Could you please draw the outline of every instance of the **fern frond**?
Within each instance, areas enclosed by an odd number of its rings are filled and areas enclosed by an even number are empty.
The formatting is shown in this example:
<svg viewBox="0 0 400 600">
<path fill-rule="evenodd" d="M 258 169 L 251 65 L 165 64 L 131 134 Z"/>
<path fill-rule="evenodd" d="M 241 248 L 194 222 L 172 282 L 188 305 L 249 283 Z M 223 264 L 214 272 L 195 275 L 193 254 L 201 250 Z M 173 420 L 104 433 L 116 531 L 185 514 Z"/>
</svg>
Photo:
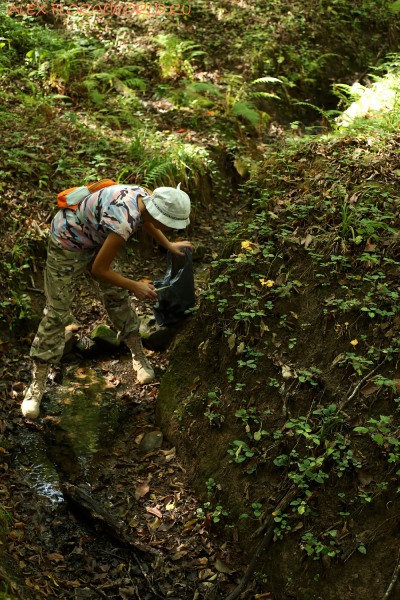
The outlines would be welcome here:
<svg viewBox="0 0 400 600">
<path fill-rule="evenodd" d="M 252 92 L 247 95 L 252 98 L 269 98 L 280 99 L 280 97 L 276 94 L 264 92 Z"/>
<path fill-rule="evenodd" d="M 172 161 L 167 160 L 163 163 L 159 164 L 146 173 L 143 179 L 144 184 L 149 186 L 164 182 L 168 175 L 172 175 L 172 172 L 175 165 Z"/>
<path fill-rule="evenodd" d="M 250 101 L 245 101 L 239 102 L 233 105 L 232 111 L 232 115 L 238 117 L 240 116 L 248 120 L 252 125 L 257 126 L 259 123 L 260 117 L 258 112 L 256 112 L 254 104 Z"/>
<path fill-rule="evenodd" d="M 270 83 L 277 82 L 282 83 L 282 81 L 280 79 L 273 77 L 266 76 L 255 80 L 250 83 L 249 85 L 251 86 L 255 84 L 262 83 Z"/>
<path fill-rule="evenodd" d="M 394 14 L 398 14 L 400 11 L 400 0 L 396 0 L 389 8 L 390 11 Z"/>
<path fill-rule="evenodd" d="M 326 111 L 310 103 L 298 101 L 299 100 L 294 100 L 293 103 L 297 105 L 301 105 L 313 108 L 314 109 L 321 113 L 325 118 L 329 120 L 331 116 L 340 114 L 342 114 L 342 112 L 337 110 L 328 110 Z"/>
</svg>

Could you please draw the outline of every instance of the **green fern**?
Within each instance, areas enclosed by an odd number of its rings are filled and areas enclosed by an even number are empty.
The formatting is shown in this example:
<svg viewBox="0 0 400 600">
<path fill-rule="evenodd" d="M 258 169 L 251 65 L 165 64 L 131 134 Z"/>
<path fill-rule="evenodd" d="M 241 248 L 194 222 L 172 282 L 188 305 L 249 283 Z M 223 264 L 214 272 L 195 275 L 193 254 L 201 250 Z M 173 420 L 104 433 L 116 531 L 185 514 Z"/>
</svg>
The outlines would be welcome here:
<svg viewBox="0 0 400 600">
<path fill-rule="evenodd" d="M 159 164 L 147 171 L 143 178 L 143 182 L 146 186 L 148 185 L 149 187 L 157 185 L 164 182 L 169 183 L 171 178 L 174 174 L 175 166 L 173 162 L 167 159 L 164 163 Z"/>
<path fill-rule="evenodd" d="M 400 0 L 396 0 L 389 8 L 390 11 L 394 14 L 398 14 L 400 11 Z"/>
<path fill-rule="evenodd" d="M 233 105 L 232 110 L 232 115 L 238 117 L 242 117 L 248 120 L 253 126 L 258 126 L 260 118 L 259 113 L 255 109 L 254 104 L 250 101 L 241 101 L 243 102 L 238 102 Z"/>
<path fill-rule="evenodd" d="M 273 77 L 266 76 L 266 77 L 259 78 L 255 80 L 253 80 L 249 85 L 251 86 L 260 83 L 270 83 L 277 82 L 282 83 L 282 80 L 277 78 Z"/>
</svg>

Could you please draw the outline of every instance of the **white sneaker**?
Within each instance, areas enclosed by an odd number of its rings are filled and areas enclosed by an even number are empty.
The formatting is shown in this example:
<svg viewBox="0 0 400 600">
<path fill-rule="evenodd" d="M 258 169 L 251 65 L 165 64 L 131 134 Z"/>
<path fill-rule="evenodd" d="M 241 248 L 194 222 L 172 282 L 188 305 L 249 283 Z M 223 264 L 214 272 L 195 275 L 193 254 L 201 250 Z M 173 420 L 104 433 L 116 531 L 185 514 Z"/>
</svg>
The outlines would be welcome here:
<svg viewBox="0 0 400 600">
<path fill-rule="evenodd" d="M 143 349 L 140 333 L 134 333 L 130 334 L 124 341 L 131 350 L 133 367 L 137 374 L 138 383 L 144 384 L 151 383 L 155 378 L 155 374 L 150 364 L 147 359 Z"/>
<path fill-rule="evenodd" d="M 32 419 L 36 418 L 39 414 L 41 400 L 46 389 L 47 378 L 50 371 L 50 364 L 34 361 L 33 381 L 32 382 L 25 394 L 23 402 L 21 406 L 21 410 L 24 417 Z"/>
</svg>

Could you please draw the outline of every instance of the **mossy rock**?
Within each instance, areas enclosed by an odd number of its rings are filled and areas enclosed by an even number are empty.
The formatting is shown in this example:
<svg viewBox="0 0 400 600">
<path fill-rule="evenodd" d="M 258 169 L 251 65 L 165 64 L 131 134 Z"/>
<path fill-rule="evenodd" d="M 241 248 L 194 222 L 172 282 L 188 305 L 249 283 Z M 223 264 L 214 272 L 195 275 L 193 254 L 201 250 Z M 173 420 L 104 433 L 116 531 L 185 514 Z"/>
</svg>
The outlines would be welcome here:
<svg viewBox="0 0 400 600">
<path fill-rule="evenodd" d="M 120 342 L 117 337 L 117 334 L 108 327 L 100 323 L 91 334 L 91 339 L 101 348 L 112 350 L 117 350 L 120 346 Z"/>
</svg>

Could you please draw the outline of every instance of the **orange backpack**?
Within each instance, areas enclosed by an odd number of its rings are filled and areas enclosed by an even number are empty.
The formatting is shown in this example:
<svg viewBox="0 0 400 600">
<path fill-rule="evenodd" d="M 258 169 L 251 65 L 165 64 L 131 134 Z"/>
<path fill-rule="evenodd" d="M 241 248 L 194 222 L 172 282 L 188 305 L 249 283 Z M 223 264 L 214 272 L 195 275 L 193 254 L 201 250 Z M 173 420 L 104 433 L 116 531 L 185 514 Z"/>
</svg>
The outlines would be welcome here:
<svg viewBox="0 0 400 600">
<path fill-rule="evenodd" d="M 117 183 L 109 179 L 104 179 L 92 184 L 84 186 L 70 188 L 59 193 L 57 197 L 57 203 L 59 208 L 68 208 L 75 210 L 81 201 L 90 194 L 107 187 L 114 185 L 118 185 Z M 140 186 L 151 194 L 153 193 L 147 188 Z"/>
</svg>

